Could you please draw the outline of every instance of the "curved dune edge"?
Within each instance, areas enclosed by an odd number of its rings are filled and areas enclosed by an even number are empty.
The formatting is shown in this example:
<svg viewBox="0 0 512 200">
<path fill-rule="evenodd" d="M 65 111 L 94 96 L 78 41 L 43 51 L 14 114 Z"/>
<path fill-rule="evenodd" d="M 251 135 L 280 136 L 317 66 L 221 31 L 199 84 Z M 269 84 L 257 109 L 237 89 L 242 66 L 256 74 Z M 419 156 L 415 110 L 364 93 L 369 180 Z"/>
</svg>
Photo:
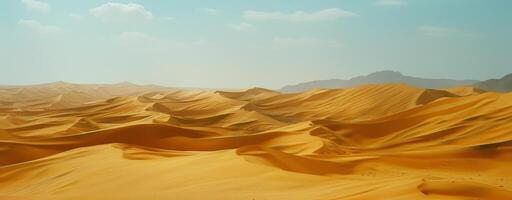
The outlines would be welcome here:
<svg viewBox="0 0 512 200">
<path fill-rule="evenodd" d="M 99 94 L 92 94 L 89 87 L 77 85 L 68 86 L 81 92 L 69 92 L 67 84 L 55 84 L 0 92 L 0 199 L 144 199 L 150 197 L 165 199 L 390 199 L 510 199 L 512 188 L 512 134 L 512 94 L 492 93 L 465 87 L 442 90 L 420 89 L 401 84 L 368 85 L 347 89 L 313 90 L 302 93 L 284 94 L 260 88 L 231 92 L 164 90 L 146 89 L 142 92 L 128 86 L 116 88 L 103 88 Z"/>
<path fill-rule="evenodd" d="M 422 184 L 418 185 L 418 189 L 424 194 L 430 196 L 451 196 L 472 198 L 493 199 L 512 199 L 512 192 L 501 188 L 498 188 L 482 184 L 475 183 L 467 181 L 457 181 L 435 180 L 433 181 L 424 181 Z"/>
</svg>

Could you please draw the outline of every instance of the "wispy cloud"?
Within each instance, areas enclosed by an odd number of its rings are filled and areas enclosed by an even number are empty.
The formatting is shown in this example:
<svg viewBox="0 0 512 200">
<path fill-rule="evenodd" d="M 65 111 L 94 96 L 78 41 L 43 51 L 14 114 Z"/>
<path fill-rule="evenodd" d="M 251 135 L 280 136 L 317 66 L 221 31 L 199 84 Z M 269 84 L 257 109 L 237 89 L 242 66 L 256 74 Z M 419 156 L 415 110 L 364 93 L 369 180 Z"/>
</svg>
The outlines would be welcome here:
<svg viewBox="0 0 512 200">
<path fill-rule="evenodd" d="M 253 30 L 253 25 L 243 22 L 242 23 L 236 24 L 226 24 L 226 28 L 227 27 L 230 29 L 238 31 L 249 31 Z"/>
<path fill-rule="evenodd" d="M 374 4 L 381 6 L 399 6 L 406 5 L 407 3 L 406 1 L 402 0 L 379 0 Z"/>
<path fill-rule="evenodd" d="M 37 33 L 46 34 L 54 34 L 62 32 L 62 30 L 60 27 L 48 25 L 41 24 L 40 22 L 33 20 L 29 20 L 21 19 L 23 20 L 19 20 L 17 24 L 20 26 Z"/>
<path fill-rule="evenodd" d="M 250 10 L 244 12 L 244 17 L 246 20 L 265 21 L 278 21 L 301 22 L 324 21 L 336 20 L 341 18 L 345 18 L 357 16 L 355 13 L 337 8 L 328 8 L 330 9 L 319 10 L 321 11 L 312 12 L 296 11 L 291 13 L 277 12 L 268 12 L 254 11 Z"/>
<path fill-rule="evenodd" d="M 339 41 L 333 40 L 327 40 L 318 38 L 310 37 L 277 37 L 272 40 L 272 44 L 279 46 L 290 46 L 295 47 L 299 46 L 304 47 L 322 46 L 333 47 L 341 47 L 342 45 Z"/>
<path fill-rule="evenodd" d="M 119 20 L 123 21 L 128 20 L 150 20 L 154 18 L 153 13 L 145 9 L 143 5 L 132 3 L 125 4 L 121 3 L 113 3 L 109 2 L 109 3 L 104 4 L 92 9 L 90 9 L 90 13 L 94 16 L 102 19 L 108 21 L 115 21 Z"/>
<path fill-rule="evenodd" d="M 41 1 L 35 0 L 21 0 L 21 1 L 25 6 L 28 9 L 32 11 L 34 11 L 44 13 L 48 12 L 50 8 L 50 5 L 47 3 Z"/>
<path fill-rule="evenodd" d="M 210 8 L 205 8 L 204 11 L 205 12 L 210 15 L 219 15 L 222 11 L 218 9 Z"/>
<path fill-rule="evenodd" d="M 418 27 L 417 31 L 421 34 L 426 35 L 424 36 L 440 37 L 444 37 L 452 35 L 455 35 L 464 34 L 464 31 L 455 28 L 443 27 L 437 26 L 426 25 Z"/>
<path fill-rule="evenodd" d="M 74 14 L 69 14 L 69 17 L 74 20 L 79 21 L 84 20 L 84 17 L 82 15 Z"/>
</svg>

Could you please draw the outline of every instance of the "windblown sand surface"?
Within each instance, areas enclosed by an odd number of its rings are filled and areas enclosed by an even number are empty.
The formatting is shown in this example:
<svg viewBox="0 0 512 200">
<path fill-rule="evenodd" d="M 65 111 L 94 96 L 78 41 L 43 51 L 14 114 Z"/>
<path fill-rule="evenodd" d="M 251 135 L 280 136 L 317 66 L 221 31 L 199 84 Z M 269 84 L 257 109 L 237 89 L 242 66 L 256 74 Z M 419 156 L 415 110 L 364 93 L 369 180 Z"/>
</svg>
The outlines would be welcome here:
<svg viewBox="0 0 512 200">
<path fill-rule="evenodd" d="M 0 87 L 0 199 L 95 199 L 272 200 L 277 199 L 304 200 L 439 199 L 512 199 L 512 94 L 490 93 L 467 87 L 438 90 L 420 89 L 398 84 L 384 85 L 369 85 L 347 89 L 329 90 L 317 90 L 293 94 L 283 94 L 259 88 L 238 92 L 186 91 L 124 84 L 105 86 L 56 83 L 29 87 Z"/>
</svg>

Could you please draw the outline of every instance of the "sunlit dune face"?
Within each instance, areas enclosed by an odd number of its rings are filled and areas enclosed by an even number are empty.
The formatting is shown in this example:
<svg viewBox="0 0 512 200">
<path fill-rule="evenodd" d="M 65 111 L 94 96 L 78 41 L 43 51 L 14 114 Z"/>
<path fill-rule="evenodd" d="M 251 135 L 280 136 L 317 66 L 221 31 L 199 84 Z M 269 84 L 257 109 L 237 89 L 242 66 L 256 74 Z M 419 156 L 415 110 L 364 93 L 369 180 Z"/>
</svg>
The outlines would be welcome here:
<svg viewBox="0 0 512 200">
<path fill-rule="evenodd" d="M 285 94 L 261 88 L 255 88 L 243 91 L 209 91 L 187 90 L 131 85 L 83 85 L 56 83 L 44 85 L 3 89 L 0 93 L 0 199 L 291 199 L 512 199 L 512 162 L 512 134 L 512 95 L 504 93 L 489 93 L 469 87 L 452 88 L 444 90 L 420 89 L 401 84 L 366 85 L 347 89 L 313 90 L 301 93 Z"/>
</svg>

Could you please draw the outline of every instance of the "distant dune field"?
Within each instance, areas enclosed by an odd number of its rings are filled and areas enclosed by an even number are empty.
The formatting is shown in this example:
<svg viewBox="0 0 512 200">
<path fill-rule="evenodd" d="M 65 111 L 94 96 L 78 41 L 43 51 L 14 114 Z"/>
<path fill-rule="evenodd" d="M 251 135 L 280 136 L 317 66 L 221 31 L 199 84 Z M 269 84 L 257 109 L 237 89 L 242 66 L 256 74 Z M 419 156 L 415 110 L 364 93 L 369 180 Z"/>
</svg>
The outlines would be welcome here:
<svg viewBox="0 0 512 200">
<path fill-rule="evenodd" d="M 262 200 L 287 199 L 291 200 L 454 199 L 512 199 L 512 93 L 487 92 L 467 86 L 442 89 L 421 89 L 402 84 L 379 84 L 358 86 L 345 89 L 322 89 L 285 94 L 259 87 L 242 91 L 215 91 L 183 90 L 153 86 L 140 86 L 127 83 L 112 85 L 82 85 L 59 82 L 34 86 L 13 87 L 0 87 L 0 199 L 26 200 L 99 199 Z"/>
</svg>

